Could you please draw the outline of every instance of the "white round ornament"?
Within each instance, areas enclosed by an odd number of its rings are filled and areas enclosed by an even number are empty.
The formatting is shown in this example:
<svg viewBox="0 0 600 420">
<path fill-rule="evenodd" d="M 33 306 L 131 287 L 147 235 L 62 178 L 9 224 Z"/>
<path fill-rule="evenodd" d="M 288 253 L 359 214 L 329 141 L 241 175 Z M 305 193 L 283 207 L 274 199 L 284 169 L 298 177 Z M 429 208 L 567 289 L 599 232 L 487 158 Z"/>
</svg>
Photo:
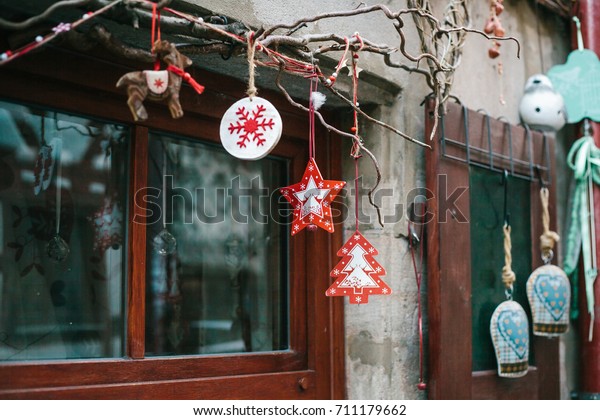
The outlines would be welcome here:
<svg viewBox="0 0 600 420">
<path fill-rule="evenodd" d="M 220 135 L 221 141 L 226 151 L 237 158 L 245 160 L 258 160 L 270 153 L 277 144 L 282 134 L 282 119 L 276 108 L 267 100 L 256 96 L 252 98 L 247 97 L 239 100 L 227 110 L 222 118 L 220 128 Z"/>
<path fill-rule="evenodd" d="M 563 98 L 559 93 L 555 91 L 551 82 L 547 76 L 540 74 L 529 77 L 525 86 L 525 90 L 520 102 L 519 111 L 522 121 L 532 128 L 537 130 L 546 131 L 558 131 L 566 124 L 567 120 L 566 110 Z"/>
</svg>

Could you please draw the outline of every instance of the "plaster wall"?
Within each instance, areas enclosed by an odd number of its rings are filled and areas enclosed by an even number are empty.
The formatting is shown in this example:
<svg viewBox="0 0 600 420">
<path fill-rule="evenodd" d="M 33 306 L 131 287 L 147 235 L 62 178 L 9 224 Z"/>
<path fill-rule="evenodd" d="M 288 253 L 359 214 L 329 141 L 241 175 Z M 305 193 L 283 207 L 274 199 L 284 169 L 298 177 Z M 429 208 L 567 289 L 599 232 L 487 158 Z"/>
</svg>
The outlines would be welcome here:
<svg viewBox="0 0 600 420">
<path fill-rule="evenodd" d="M 361 173 L 363 177 L 361 231 L 379 251 L 378 261 L 388 270 L 385 279 L 395 292 L 391 297 L 372 297 L 367 305 L 345 305 L 347 396 L 351 399 L 425 399 L 427 394 L 415 388 L 419 378 L 417 319 L 417 288 L 406 240 L 401 236 L 407 228 L 403 210 L 425 184 L 424 150 L 379 127 L 364 123 L 361 129 L 367 145 L 378 159 L 382 172 L 382 187 L 392 192 L 380 202 L 387 222 L 383 228 L 377 225 L 375 213 L 368 203 L 366 192 L 375 181 L 375 172 L 368 159 L 361 159 Z M 537 11 L 539 26 L 536 22 L 536 8 L 530 0 L 506 0 L 502 21 L 507 33 L 521 40 L 521 58 L 516 58 L 517 48 L 514 42 L 503 42 L 500 59 L 490 60 L 486 54 L 491 42 L 475 34 L 469 35 L 465 44 L 461 66 L 456 73 L 453 93 L 472 109 L 484 109 L 493 117 L 505 116 L 511 123 L 518 123 L 518 105 L 526 79 L 534 73 L 545 72 L 554 64 L 563 63 L 569 50 L 569 35 L 564 22 L 541 9 Z M 377 98 L 369 97 L 370 109 L 374 115 L 418 139 L 423 139 L 423 109 L 420 104 L 429 91 L 419 76 L 385 66 L 382 57 L 361 53 L 360 66 L 372 75 L 402 88 L 402 93 Z M 242 21 L 255 27 L 293 21 L 301 17 L 332 11 L 349 10 L 359 6 L 362 2 L 345 0 L 299 1 L 239 0 L 233 3 L 214 0 L 194 0 L 189 2 Z M 357 32 L 374 42 L 398 45 L 398 37 L 390 23 L 381 13 L 371 15 L 321 21 L 301 30 L 305 32 L 350 35 Z M 489 12 L 487 1 L 470 1 L 471 27 L 482 28 Z M 418 39 L 411 18 L 407 16 L 408 50 L 416 54 L 419 50 Z M 559 219 L 563 221 L 566 202 L 566 177 L 559 177 Z M 349 157 L 344 160 L 344 177 L 349 186 L 353 185 L 354 173 L 353 160 Z M 565 143 L 559 138 L 557 152 L 559 173 L 568 173 L 564 165 Z M 405 0 L 381 1 L 393 10 L 405 7 Z M 439 18 L 447 0 L 431 0 L 436 14 Z M 354 230 L 354 221 L 350 214 L 344 225 L 346 239 Z M 572 381 L 570 367 L 563 376 L 564 390 L 563 397 L 568 397 L 568 381 Z M 563 357 L 570 358 L 573 339 L 563 341 Z M 352 209 L 353 197 L 348 196 L 347 206 Z M 301 79 L 289 83 L 301 85 L 306 82 Z M 422 286 L 426 292 L 426 277 Z M 351 125 L 348 112 L 347 127 Z M 500 62 L 504 71 L 499 74 Z"/>
</svg>

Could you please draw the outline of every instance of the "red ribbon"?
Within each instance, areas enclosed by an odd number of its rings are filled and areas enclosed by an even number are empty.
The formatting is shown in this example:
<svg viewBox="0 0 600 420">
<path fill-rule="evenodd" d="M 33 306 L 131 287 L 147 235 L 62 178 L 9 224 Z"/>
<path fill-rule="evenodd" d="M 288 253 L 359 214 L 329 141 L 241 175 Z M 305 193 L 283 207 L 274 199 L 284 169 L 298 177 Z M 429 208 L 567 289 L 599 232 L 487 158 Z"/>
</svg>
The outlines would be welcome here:
<svg viewBox="0 0 600 420">
<path fill-rule="evenodd" d="M 193 77 L 182 69 L 173 65 L 168 65 L 167 70 L 183 78 L 183 80 L 189 83 L 195 90 L 198 94 L 202 94 L 205 88 L 193 79 Z"/>
</svg>

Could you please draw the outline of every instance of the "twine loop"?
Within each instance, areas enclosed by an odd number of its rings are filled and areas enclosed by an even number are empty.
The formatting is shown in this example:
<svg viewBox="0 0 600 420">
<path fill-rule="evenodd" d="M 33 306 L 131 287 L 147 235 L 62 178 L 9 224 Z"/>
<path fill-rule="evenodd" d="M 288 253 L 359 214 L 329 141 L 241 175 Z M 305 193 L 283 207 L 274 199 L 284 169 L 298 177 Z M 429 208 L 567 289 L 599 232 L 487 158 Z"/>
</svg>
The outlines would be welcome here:
<svg viewBox="0 0 600 420">
<path fill-rule="evenodd" d="M 511 244 L 511 236 L 510 238 L 511 228 L 509 224 L 505 224 L 503 228 L 504 238 L 504 246 L 505 264 L 502 269 L 502 281 L 506 288 L 508 290 L 512 291 L 516 276 L 511 266 L 512 265 Z"/>
<path fill-rule="evenodd" d="M 246 93 L 251 100 L 256 96 L 258 91 L 255 85 L 255 67 L 256 67 L 254 59 L 255 55 L 255 50 L 254 31 L 249 31 L 247 38 L 247 56 L 249 67 L 249 72 L 248 87 Z"/>
<path fill-rule="evenodd" d="M 560 236 L 555 232 L 550 230 L 549 203 L 549 190 L 544 186 L 540 191 L 540 196 L 542 207 L 542 216 L 543 232 L 540 238 L 540 246 L 542 254 L 542 259 L 550 261 L 554 253 L 553 250 L 556 243 L 560 240 Z"/>
</svg>

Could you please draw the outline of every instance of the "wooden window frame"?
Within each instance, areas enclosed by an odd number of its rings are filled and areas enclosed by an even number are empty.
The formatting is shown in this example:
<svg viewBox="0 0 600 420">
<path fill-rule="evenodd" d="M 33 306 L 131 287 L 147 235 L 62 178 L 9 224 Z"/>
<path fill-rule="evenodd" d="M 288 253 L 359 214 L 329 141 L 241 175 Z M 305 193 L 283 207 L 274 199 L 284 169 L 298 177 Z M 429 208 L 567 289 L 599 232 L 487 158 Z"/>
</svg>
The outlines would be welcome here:
<svg viewBox="0 0 600 420">
<path fill-rule="evenodd" d="M 194 69 L 193 76 L 207 87 L 202 96 L 197 96 L 187 85 L 182 88 L 181 101 L 185 114 L 182 119 L 172 120 L 166 106 L 146 103 L 150 119 L 134 124 L 123 93 L 113 85 L 124 72 L 148 66 L 130 62 L 112 63 L 109 57 L 74 55 L 68 52 L 44 51 L 18 60 L 0 69 L 1 80 L 0 98 L 106 119 L 132 127 L 127 254 L 126 353 L 125 358 L 0 363 L 0 398 L 89 398 L 232 399 L 342 399 L 345 395 L 343 300 L 326 298 L 324 293 L 330 282 L 329 271 L 335 258 L 335 252 L 342 244 L 341 224 L 333 235 L 322 231 L 300 234 L 290 240 L 289 259 L 289 344 L 290 350 L 259 353 L 144 358 L 146 227 L 132 222 L 136 210 L 133 201 L 134 192 L 146 186 L 149 130 L 158 130 L 186 137 L 218 142 L 220 119 L 227 107 L 244 95 L 244 85 L 231 78 Z M 290 180 L 300 179 L 307 161 L 307 115 L 294 108 L 279 95 L 261 89 L 261 94 L 278 108 L 284 121 L 283 139 L 271 154 L 288 159 Z M 317 126 L 317 155 L 322 173 L 333 180 L 341 177 L 341 141 Z"/>
<path fill-rule="evenodd" d="M 530 334 L 536 360 L 535 366 L 530 366 L 526 376 L 516 379 L 499 378 L 496 370 L 472 372 L 472 344 L 471 263 L 465 263 L 464 257 L 457 258 L 457 244 L 460 244 L 460 256 L 471 256 L 470 223 L 460 222 L 460 213 L 470 222 L 470 199 L 468 193 L 463 193 L 456 202 L 456 208 L 450 208 L 437 198 L 441 195 L 447 197 L 458 187 L 469 186 L 469 164 L 442 157 L 441 135 L 463 143 L 461 147 L 446 143 L 446 153 L 465 159 L 465 132 L 462 106 L 448 102 L 445 118 L 445 130 L 437 129 L 436 144 L 433 151 L 426 153 L 427 190 L 434 192 L 427 205 L 434 218 L 427 226 L 428 319 L 429 327 L 429 397 L 435 399 L 560 399 L 559 368 L 559 341 Z M 548 149 L 544 151 L 542 133 L 532 132 L 531 150 L 526 140 L 526 130 L 522 127 L 510 126 L 512 137 L 512 156 L 524 161 L 530 157 L 534 165 L 549 165 L 551 174 L 555 174 L 554 138 L 547 135 Z M 540 266 L 539 236 L 542 232 L 539 182 L 535 181 L 531 183 L 530 205 L 532 270 Z M 468 132 L 472 147 L 488 150 L 486 114 L 468 110 Z M 505 122 L 490 118 L 490 132 L 493 139 L 503 139 L 492 144 L 494 152 L 508 156 L 511 152 Z M 556 227 L 556 181 L 549 185 L 551 228 Z M 429 100 L 425 114 L 427 138 L 433 129 L 433 103 Z M 472 153 L 469 158 L 482 165 L 489 165 L 489 154 Z M 496 159 L 494 168 L 512 170 L 508 162 Z M 515 173 L 530 176 L 530 168 L 516 167 Z M 446 175 L 446 185 L 441 185 L 439 174 Z"/>
</svg>

